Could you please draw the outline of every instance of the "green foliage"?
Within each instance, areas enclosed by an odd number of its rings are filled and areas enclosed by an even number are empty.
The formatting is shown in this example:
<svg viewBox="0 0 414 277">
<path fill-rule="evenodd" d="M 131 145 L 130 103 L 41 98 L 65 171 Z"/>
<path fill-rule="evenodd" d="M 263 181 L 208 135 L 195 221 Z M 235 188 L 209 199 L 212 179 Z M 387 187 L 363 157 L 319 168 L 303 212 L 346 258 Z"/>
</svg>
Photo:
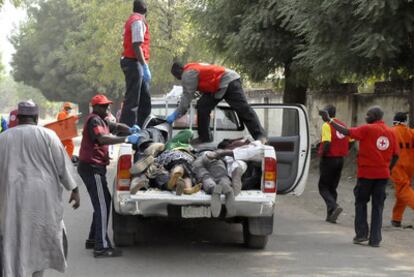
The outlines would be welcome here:
<svg viewBox="0 0 414 277">
<path fill-rule="evenodd" d="M 369 1 L 359 0 L 351 1 L 329 0 L 312 0 L 308 1 L 292 0 L 281 0 L 280 9 L 283 15 L 284 23 L 286 27 L 305 39 L 304 43 L 297 48 L 299 52 L 295 58 L 300 64 L 310 68 L 315 79 L 326 80 L 339 80 L 345 77 L 360 79 L 372 76 L 379 76 L 387 78 L 405 77 L 412 75 L 414 67 L 414 2 L 407 0 L 373 0 Z"/>
</svg>

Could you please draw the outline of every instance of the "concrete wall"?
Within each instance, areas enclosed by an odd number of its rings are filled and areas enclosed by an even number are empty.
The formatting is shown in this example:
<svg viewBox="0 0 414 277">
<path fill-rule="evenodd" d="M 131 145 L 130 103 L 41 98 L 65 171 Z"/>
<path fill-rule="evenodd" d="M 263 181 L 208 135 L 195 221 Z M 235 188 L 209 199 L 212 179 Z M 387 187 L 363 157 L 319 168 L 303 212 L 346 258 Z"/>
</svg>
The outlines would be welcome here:
<svg viewBox="0 0 414 277">
<path fill-rule="evenodd" d="M 396 88 L 393 92 L 389 84 L 379 83 L 378 88 L 374 93 L 357 93 L 357 87 L 353 84 L 344 84 L 334 88 L 308 91 L 307 96 L 307 105 L 310 121 L 310 129 L 311 143 L 314 147 L 320 140 L 320 131 L 323 123 L 318 113 L 318 109 L 321 109 L 328 104 L 332 104 L 336 106 L 337 112 L 337 118 L 349 126 L 357 126 L 365 123 L 365 116 L 367 111 L 371 106 L 378 105 L 384 109 L 384 121 L 391 126 L 393 117 L 396 112 L 401 111 L 405 112 L 409 110 L 408 96 L 409 90 Z M 254 91 L 247 91 L 247 93 L 249 103 L 282 103 L 282 93 L 275 93 L 270 90 L 256 90 Z"/>
</svg>

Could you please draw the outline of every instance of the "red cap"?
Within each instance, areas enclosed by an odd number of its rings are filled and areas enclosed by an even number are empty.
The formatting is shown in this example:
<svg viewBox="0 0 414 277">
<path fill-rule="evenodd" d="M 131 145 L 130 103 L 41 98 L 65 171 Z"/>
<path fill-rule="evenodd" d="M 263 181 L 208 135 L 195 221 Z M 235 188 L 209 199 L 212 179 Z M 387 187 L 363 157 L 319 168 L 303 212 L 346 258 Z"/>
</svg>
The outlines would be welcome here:
<svg viewBox="0 0 414 277">
<path fill-rule="evenodd" d="M 103 105 L 112 104 L 113 102 L 109 100 L 108 99 L 105 95 L 100 94 L 96 94 L 91 100 L 91 104 L 92 106 L 99 105 Z"/>
</svg>

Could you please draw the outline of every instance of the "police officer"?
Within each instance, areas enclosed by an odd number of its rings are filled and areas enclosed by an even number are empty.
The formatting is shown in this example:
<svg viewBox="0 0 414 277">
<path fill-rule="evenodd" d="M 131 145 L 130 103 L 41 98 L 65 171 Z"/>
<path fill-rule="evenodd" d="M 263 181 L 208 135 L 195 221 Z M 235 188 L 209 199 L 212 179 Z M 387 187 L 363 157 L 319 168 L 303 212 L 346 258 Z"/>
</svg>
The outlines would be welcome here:
<svg viewBox="0 0 414 277">
<path fill-rule="evenodd" d="M 382 238 L 381 234 L 382 218 L 384 203 L 386 197 L 385 190 L 386 185 L 390 176 L 390 171 L 398 159 L 398 154 L 399 150 L 394 132 L 382 121 L 383 115 L 382 109 L 378 106 L 374 106 L 367 111 L 366 118 L 367 124 L 353 128 L 347 128 L 337 123 L 330 117 L 328 112 L 324 110 L 319 111 L 323 120 L 341 133 L 359 141 L 357 184 L 354 189 L 355 203 L 355 229 L 356 235 L 352 241 L 356 244 L 361 244 L 367 241 L 370 246 L 375 247 L 379 247 Z M 367 220 L 367 203 L 372 199 L 371 228 L 369 228 Z"/>
<path fill-rule="evenodd" d="M 112 247 L 107 234 L 107 228 L 110 211 L 111 197 L 107 184 L 106 175 L 106 167 L 109 163 L 108 145 L 123 143 L 137 144 L 140 138 L 139 129 L 136 125 L 130 128 L 124 124 L 108 122 L 104 119 L 107 117 L 109 105 L 113 103 L 106 96 L 98 94 L 92 98 L 91 103 L 93 110 L 88 116 L 85 121 L 82 136 L 83 134 L 80 151 L 78 171 L 87 188 L 94 209 L 92 222 L 89 235 L 85 245 L 87 249 L 94 249 L 94 257 L 114 257 L 122 255 L 120 251 Z M 128 136 L 114 136 L 110 134 L 115 132 L 126 133 L 132 133 Z"/>
<path fill-rule="evenodd" d="M 338 132 L 327 121 L 322 125 L 321 142 L 319 150 L 320 160 L 320 177 L 318 185 L 320 195 L 321 195 L 325 202 L 327 207 L 327 213 L 326 222 L 335 223 L 339 215 L 343 210 L 337 203 L 337 189 L 341 175 L 342 167 L 343 169 L 344 157 L 348 154 L 349 144 L 349 137 Z M 336 114 L 336 107 L 332 105 L 328 105 L 324 108 L 328 113 L 329 117 L 336 123 L 343 126 L 347 126 L 342 122 L 335 118 Z"/>
</svg>

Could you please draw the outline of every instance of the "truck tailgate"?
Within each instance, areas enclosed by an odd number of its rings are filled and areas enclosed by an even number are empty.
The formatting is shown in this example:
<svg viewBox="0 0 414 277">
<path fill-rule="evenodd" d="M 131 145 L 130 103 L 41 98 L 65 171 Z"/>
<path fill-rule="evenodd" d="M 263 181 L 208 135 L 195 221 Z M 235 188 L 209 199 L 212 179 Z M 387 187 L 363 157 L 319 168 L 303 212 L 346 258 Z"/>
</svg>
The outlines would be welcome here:
<svg viewBox="0 0 414 277">
<path fill-rule="evenodd" d="M 123 214 L 150 216 L 168 216 L 168 205 L 192 207 L 203 207 L 208 210 L 210 206 L 211 196 L 202 191 L 191 195 L 184 195 L 178 196 L 169 191 L 163 191 L 152 189 L 145 191 L 138 191 L 136 194 L 132 195 L 127 192 L 123 193 L 118 193 L 117 197 L 119 198 L 119 207 L 115 207 L 118 213 Z M 253 217 L 264 216 L 271 216 L 273 213 L 276 195 L 273 193 L 264 193 L 258 190 L 243 190 L 235 199 L 237 212 L 236 213 L 237 216 L 249 216 Z M 221 200 L 223 204 L 226 202 L 223 194 Z M 210 217 L 205 215 L 203 217 Z"/>
</svg>

